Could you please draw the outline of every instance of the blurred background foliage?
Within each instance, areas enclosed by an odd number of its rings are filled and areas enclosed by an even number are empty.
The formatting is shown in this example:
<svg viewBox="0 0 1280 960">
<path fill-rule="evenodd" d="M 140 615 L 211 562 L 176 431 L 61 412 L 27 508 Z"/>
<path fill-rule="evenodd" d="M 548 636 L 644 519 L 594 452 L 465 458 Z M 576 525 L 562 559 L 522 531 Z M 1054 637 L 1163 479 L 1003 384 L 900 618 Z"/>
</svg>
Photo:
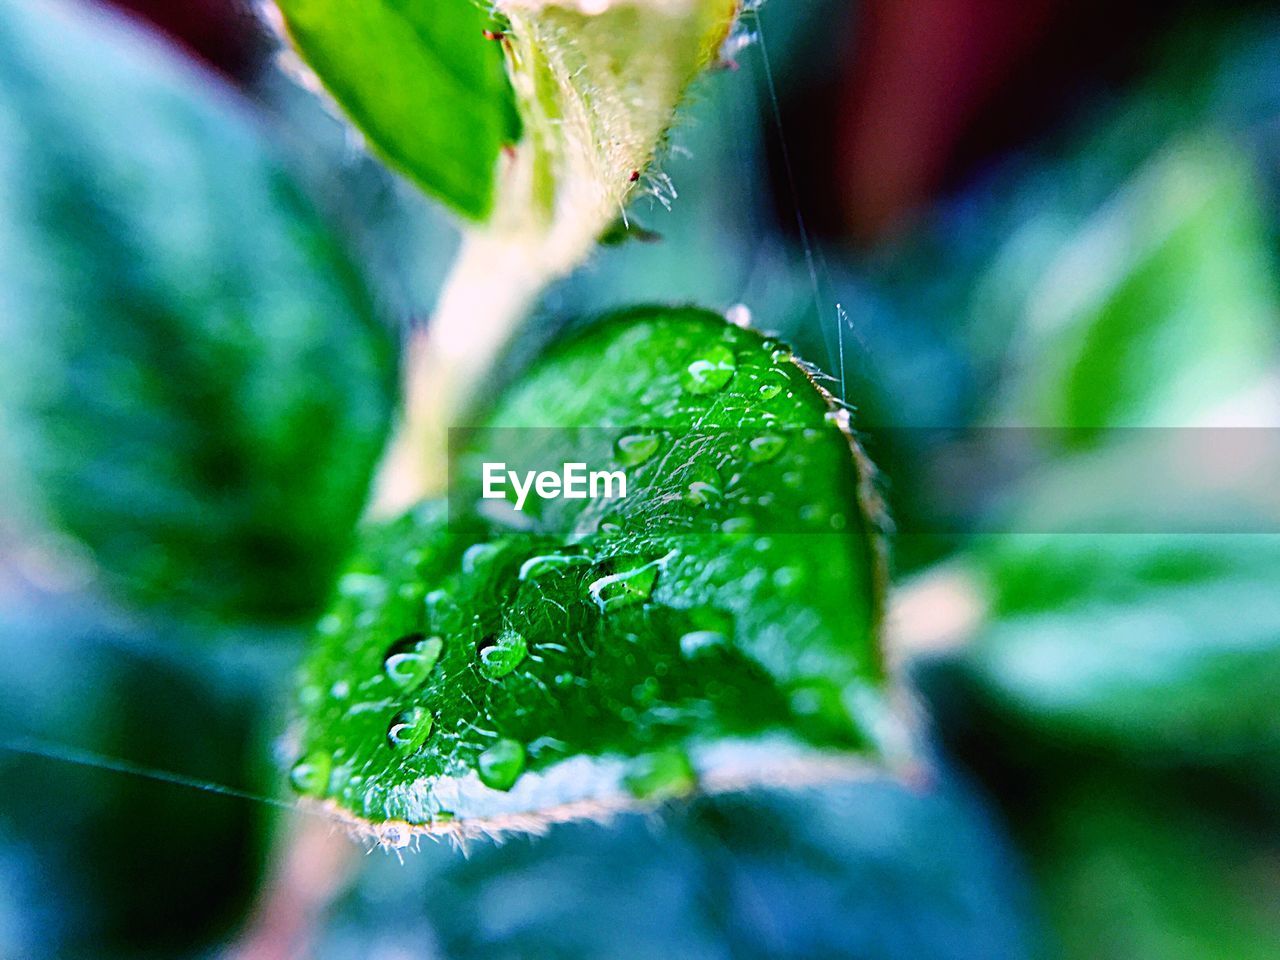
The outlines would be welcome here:
<svg viewBox="0 0 1280 960">
<path fill-rule="evenodd" d="M 1168 958 L 1280 957 L 1280 610 L 1274 596 L 1280 546 L 1275 527 L 1274 503 L 1174 473 L 1175 504 L 1125 488 L 1144 432 L 1103 428 L 1276 425 L 1278 165 L 1280 158 L 1280 11 L 1259 3 L 1127 5 L 1057 0 L 929 0 L 917 3 L 774 0 L 745 19 L 752 41 L 698 87 L 660 165 L 680 194 L 671 208 L 644 196 L 628 212 L 636 229 L 547 293 L 496 377 L 509 377 L 563 327 L 615 306 L 657 299 L 724 309 L 738 302 L 829 372 L 857 411 L 898 521 L 894 563 L 906 588 L 960 578 L 978 610 L 940 648 L 899 652 L 925 724 L 934 779 L 911 785 L 882 781 L 812 793 L 728 797 L 476 850 L 467 861 L 440 847 L 397 861 L 375 853 L 316 930 L 315 956 L 743 956 Z M 266 635 L 111 602 L 68 571 L 66 554 L 8 542 L 0 556 L 0 957 L 164 957 L 217 955 L 245 923 L 277 838 L 296 818 L 260 803 L 110 769 L 124 763 L 266 796 L 282 795 L 273 738 L 299 635 L 281 627 Z M 238 89 L 358 255 L 385 315 L 404 326 L 427 318 L 456 240 L 447 217 L 366 155 L 349 130 L 275 60 L 275 40 L 237 0 L 129 1 L 135 23 Z M 935 468 L 930 429 L 1034 428 L 1038 469 L 1016 479 L 975 534 L 942 521 L 947 478 Z M 1085 510 L 1030 530 L 1061 504 L 1063 485 L 1089 490 Z M 1171 508 L 1194 532 L 1165 532 Z M 1264 460 L 1251 477 L 1266 484 L 1277 464 Z M 945 590 L 925 605 L 948 614 Z"/>
</svg>

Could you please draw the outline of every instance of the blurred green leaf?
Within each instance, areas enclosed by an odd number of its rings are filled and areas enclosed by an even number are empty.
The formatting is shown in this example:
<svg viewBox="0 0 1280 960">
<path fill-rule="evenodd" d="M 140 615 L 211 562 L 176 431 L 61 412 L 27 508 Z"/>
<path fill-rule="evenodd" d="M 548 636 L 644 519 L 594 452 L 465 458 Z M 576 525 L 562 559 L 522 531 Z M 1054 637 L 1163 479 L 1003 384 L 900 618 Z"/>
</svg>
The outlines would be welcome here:
<svg viewBox="0 0 1280 960">
<path fill-rule="evenodd" d="M 350 567 L 301 676 L 300 787 L 367 821 L 407 821 L 448 832 L 460 818 L 519 828 L 525 813 L 556 817 L 618 802 L 628 793 L 662 796 L 689 790 L 697 777 L 756 781 L 777 763 L 880 750 L 884 730 L 875 626 L 881 575 L 877 548 L 859 500 L 866 473 L 838 414 L 787 349 L 702 310 L 653 308 L 625 313 L 555 348 L 502 398 L 456 459 L 460 472 L 449 508 L 427 504 L 392 524 L 368 530 L 363 550 Z M 480 462 L 501 462 L 517 472 L 575 462 L 628 474 L 627 498 L 545 499 L 517 513 L 508 503 L 480 498 Z"/>
<path fill-rule="evenodd" d="M 1114 778 L 1104 783 L 1095 778 L 1076 783 L 1053 811 L 1034 842 L 1047 911 L 1061 938 L 1063 960 L 1269 960 L 1280 954 L 1280 916 L 1275 907 L 1280 891 L 1274 824 L 1249 826 L 1208 810 L 1168 783 Z M 1222 806 L 1240 807 L 1238 799 Z"/>
<path fill-rule="evenodd" d="M 1011 358 L 1012 378 L 995 416 L 1029 428 L 1025 436 L 1058 454 L 1017 486 L 1000 516 L 1002 535 L 984 537 L 973 551 L 990 603 L 988 620 L 962 658 L 979 685 L 1000 707 L 1041 732 L 1161 760 L 1241 760 L 1277 773 L 1275 763 L 1257 764 L 1280 744 L 1280 730 L 1270 706 L 1280 695 L 1280 611 L 1268 586 L 1280 569 L 1280 538 L 1272 478 L 1280 467 L 1273 435 L 1276 419 L 1264 389 L 1280 358 L 1280 296 L 1266 221 L 1266 197 L 1251 159 L 1233 138 L 1207 124 L 1171 138 L 1046 257 L 1026 289 Z"/>
<path fill-rule="evenodd" d="M 247 115 L 210 77 L 195 75 L 112 18 L 58 2 L 0 2 L 0 459 L 5 520 L 20 527 L 17 536 L 48 554 L 44 527 L 82 540 L 102 577 L 135 600 L 234 617 L 290 620 L 315 613 L 347 548 L 390 417 L 395 363 L 389 333 L 380 325 L 356 267 Z"/>
<path fill-rule="evenodd" d="M 1221 135 L 1208 130 L 1175 140 L 1154 156 L 1064 242 L 1028 293 L 1013 353 L 1012 406 L 1002 414 L 1033 426 L 1076 428 L 1069 436 L 1076 443 L 1109 427 L 1182 426 L 1259 383 L 1275 364 L 1280 307 L 1261 191 L 1248 154 Z"/>
<path fill-rule="evenodd" d="M 991 621 L 966 654 L 966 665 L 1000 706 L 1046 734 L 1138 754 L 1147 758 L 1246 762 L 1257 774 L 1280 774 L 1273 757 L 1280 746 L 1280 720 L 1274 708 L 1280 693 L 1280 601 L 1272 586 L 1280 572 L 1280 536 L 1259 534 L 1017 534 L 1002 536 L 987 555 L 998 594 Z"/>
<path fill-rule="evenodd" d="M 307 62 L 379 153 L 428 191 L 470 219 L 484 219 L 492 207 L 497 163 L 502 146 L 517 141 L 520 131 L 514 95 L 504 70 L 500 44 L 483 36 L 486 29 L 497 29 L 490 15 L 474 0 L 434 0 L 430 3 L 407 3 L 402 0 L 279 0 L 289 35 Z"/>
</svg>

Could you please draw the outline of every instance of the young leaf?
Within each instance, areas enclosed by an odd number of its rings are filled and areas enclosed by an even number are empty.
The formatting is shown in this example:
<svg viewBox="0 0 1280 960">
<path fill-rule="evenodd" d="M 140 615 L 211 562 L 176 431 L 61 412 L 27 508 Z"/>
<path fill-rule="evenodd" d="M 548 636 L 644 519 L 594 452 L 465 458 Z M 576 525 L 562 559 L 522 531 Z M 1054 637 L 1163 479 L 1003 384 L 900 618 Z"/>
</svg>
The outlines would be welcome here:
<svg viewBox="0 0 1280 960">
<path fill-rule="evenodd" d="M 491 210 L 500 148 L 519 139 L 520 128 L 511 87 L 505 75 L 500 45 L 483 34 L 494 22 L 474 0 L 433 0 L 429 3 L 407 3 L 394 0 L 278 0 L 289 36 L 312 68 L 378 152 L 427 191 L 471 219 L 483 220 Z"/>
<path fill-rule="evenodd" d="M 699 310 L 656 308 L 623 314 L 556 348 L 501 400 L 460 452 L 451 505 L 425 504 L 397 521 L 369 531 L 300 676 L 299 761 L 326 765 L 331 773 L 305 790 L 370 828 L 385 843 L 407 842 L 411 832 L 530 829 L 545 821 L 593 814 L 635 801 L 751 781 L 840 775 L 851 753 L 885 750 L 876 625 L 883 573 L 878 542 L 869 522 L 868 469 L 847 431 L 848 418 L 784 347 Z M 628 494 L 610 499 L 538 499 L 521 510 L 481 496 L 481 463 L 501 462 L 514 469 L 581 462 L 627 473 Z"/>
<path fill-rule="evenodd" d="M 103 577 L 138 601 L 163 603 L 221 615 L 277 619 L 312 616 L 345 553 L 389 419 L 395 363 L 390 340 L 350 259 L 241 107 L 110 17 L 79 12 L 71 4 L 0 2 L 0 475 L 5 523 L 58 530 L 84 542 Z"/>
<path fill-rule="evenodd" d="M 481 382 L 512 333 L 546 285 L 582 263 L 639 188 L 645 190 L 645 175 L 692 80 L 712 61 L 738 14 L 739 0 L 607 0 L 598 4 L 571 0 L 502 0 L 495 7 L 508 20 L 502 40 L 523 126 L 523 138 L 500 168 L 494 210 L 486 222 L 467 231 L 423 341 L 412 344 L 406 378 L 406 415 L 380 479 L 379 506 L 393 512 L 441 489 L 442 477 L 431 468 L 443 459 L 447 430 L 482 393 Z M 653 178 L 663 200 L 673 191 L 661 177 Z"/>
</svg>

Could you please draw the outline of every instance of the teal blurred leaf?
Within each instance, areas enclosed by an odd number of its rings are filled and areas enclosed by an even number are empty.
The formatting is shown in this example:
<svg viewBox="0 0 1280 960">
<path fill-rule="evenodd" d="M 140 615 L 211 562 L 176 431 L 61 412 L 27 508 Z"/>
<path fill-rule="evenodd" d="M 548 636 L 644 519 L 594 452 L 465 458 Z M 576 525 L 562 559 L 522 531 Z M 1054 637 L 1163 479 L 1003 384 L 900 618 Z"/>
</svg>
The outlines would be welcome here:
<svg viewBox="0 0 1280 960">
<path fill-rule="evenodd" d="M 388 423 L 394 390 L 394 350 L 355 265 L 240 103 L 212 79 L 187 70 L 115 19 L 62 3 L 5 1 L 0 4 L 0 471 L 5 520 L 39 548 L 46 529 L 81 540 L 101 577 L 135 601 L 236 618 L 290 620 L 313 614 L 347 548 Z"/>
<path fill-rule="evenodd" d="M 878 960 L 1031 960 L 1039 933 L 1025 876 L 994 815 L 960 785 L 949 779 L 921 790 L 877 776 L 866 781 L 798 791 L 762 790 L 667 804 L 658 814 L 618 816 L 607 825 L 585 823 L 557 825 L 546 836 L 473 845 L 465 858 L 443 845 L 426 844 L 403 862 L 374 853 L 357 888 L 336 906 L 315 949 L 316 960 L 342 960 L 355 952 L 411 952 L 428 942 L 451 958 L 529 958 L 743 960 L 825 957 Z"/>
</svg>

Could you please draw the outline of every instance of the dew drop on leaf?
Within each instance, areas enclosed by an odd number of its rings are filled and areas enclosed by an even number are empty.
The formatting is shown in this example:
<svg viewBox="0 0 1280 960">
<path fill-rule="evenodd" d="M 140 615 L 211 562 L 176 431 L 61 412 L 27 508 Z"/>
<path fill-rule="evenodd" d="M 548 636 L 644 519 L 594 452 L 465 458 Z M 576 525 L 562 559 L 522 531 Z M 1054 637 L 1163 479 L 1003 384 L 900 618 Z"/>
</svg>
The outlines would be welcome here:
<svg viewBox="0 0 1280 960">
<path fill-rule="evenodd" d="M 563 571 L 574 566 L 589 565 L 590 561 L 587 557 L 568 554 L 547 554 L 530 557 L 522 564 L 519 571 L 519 579 L 523 581 L 533 579 L 548 573 Z"/>
<path fill-rule="evenodd" d="M 727 385 L 736 371 L 736 362 L 732 349 L 722 344 L 718 344 L 711 347 L 689 363 L 682 377 L 682 385 L 687 392 L 697 395 L 716 393 Z"/>
<path fill-rule="evenodd" d="M 424 602 L 428 615 L 435 619 L 443 615 L 451 604 L 451 598 L 444 589 L 435 589 L 425 595 Z"/>
<path fill-rule="evenodd" d="M 718 472 L 708 464 L 699 463 L 695 465 L 690 475 L 685 494 L 686 499 L 695 504 L 708 504 L 723 497 L 722 480 Z"/>
<path fill-rule="evenodd" d="M 496 680 L 513 672 L 525 658 L 527 654 L 527 642 L 521 634 L 511 629 L 506 629 L 491 643 L 482 643 L 479 653 L 480 657 L 480 668 L 482 675 L 491 680 Z"/>
<path fill-rule="evenodd" d="M 777 396 L 781 391 L 781 385 L 770 383 L 760 385 L 759 394 L 763 399 L 768 400 Z"/>
<path fill-rule="evenodd" d="M 657 452 L 661 445 L 661 437 L 657 434 L 649 433 L 647 434 L 629 434 L 619 437 L 615 444 L 616 455 L 619 463 L 624 466 L 637 466 L 651 459 Z"/>
<path fill-rule="evenodd" d="M 352 572 L 344 575 L 339 582 L 338 586 L 339 592 L 342 596 L 358 600 L 367 605 L 373 605 L 385 601 L 388 590 L 388 583 L 380 577 L 371 574 Z"/>
<path fill-rule="evenodd" d="M 788 591 L 798 586 L 803 580 L 803 572 L 799 567 L 782 567 L 775 571 L 772 579 L 775 586 L 781 590 Z"/>
<path fill-rule="evenodd" d="M 659 571 L 659 563 L 620 558 L 615 564 L 622 567 L 618 572 L 600 578 L 591 583 L 588 588 L 589 594 L 602 612 L 645 602 L 651 596 Z"/>
<path fill-rule="evenodd" d="M 500 549 L 497 545 L 489 543 L 479 543 L 471 546 L 463 553 L 461 564 L 463 572 L 467 574 L 472 574 L 484 568 L 498 555 Z"/>
<path fill-rule="evenodd" d="M 687 657 L 695 656 L 707 649 L 717 647 L 725 642 L 725 636 L 718 631 L 706 630 L 699 630 L 686 633 L 681 637 L 679 643 L 682 654 Z"/>
<path fill-rule="evenodd" d="M 404 751 L 414 750 L 421 746 L 429 735 L 433 726 L 433 718 L 428 710 L 421 706 L 414 706 L 397 713 L 389 724 L 387 732 L 387 741 L 394 749 Z"/>
<path fill-rule="evenodd" d="M 443 640 L 438 636 L 426 637 L 419 632 L 406 636 L 395 642 L 384 654 L 383 669 L 387 677 L 398 687 L 407 692 L 417 689 L 426 679 L 437 662 L 443 647 Z"/>
<path fill-rule="evenodd" d="M 687 795 L 693 791 L 696 785 L 696 775 L 688 756 L 682 750 L 668 750 L 645 755 L 636 760 L 631 770 L 624 777 L 624 785 L 636 798 L 650 800 L 668 799 Z"/>
<path fill-rule="evenodd" d="M 506 791 L 512 788 L 524 770 L 526 754 L 523 745 L 512 739 L 500 739 L 479 756 L 477 764 L 477 773 L 481 782 L 492 789 Z"/>
<path fill-rule="evenodd" d="M 298 793 L 309 796 L 323 796 L 327 791 L 329 786 L 332 762 L 330 756 L 322 751 L 313 751 L 300 759 L 292 768 L 289 775 L 291 785 Z"/>
<path fill-rule="evenodd" d="M 749 461 L 757 463 L 769 461 L 776 457 L 786 447 L 786 438 L 778 434 L 766 433 L 752 439 L 748 445 L 746 457 Z"/>
</svg>

